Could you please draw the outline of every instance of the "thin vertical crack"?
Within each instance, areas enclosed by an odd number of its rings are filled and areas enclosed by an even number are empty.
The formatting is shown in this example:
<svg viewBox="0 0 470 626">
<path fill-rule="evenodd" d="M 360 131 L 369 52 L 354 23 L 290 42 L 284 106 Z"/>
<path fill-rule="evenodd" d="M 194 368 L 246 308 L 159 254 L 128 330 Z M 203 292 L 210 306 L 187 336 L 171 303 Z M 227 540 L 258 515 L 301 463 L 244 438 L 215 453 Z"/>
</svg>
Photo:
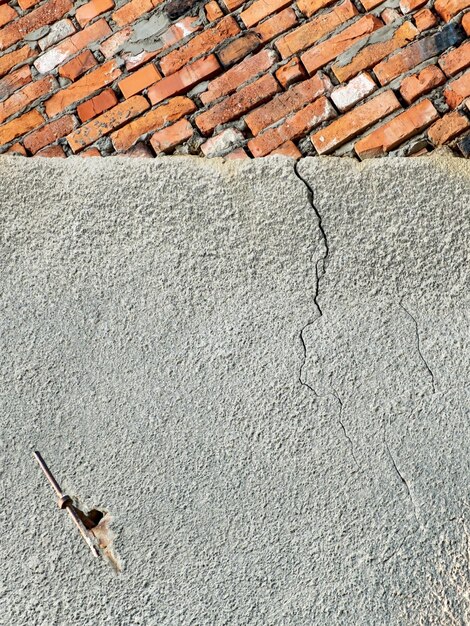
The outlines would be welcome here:
<svg viewBox="0 0 470 626">
<path fill-rule="evenodd" d="M 296 176 L 303 184 L 307 192 L 308 201 L 316 216 L 324 247 L 324 255 L 315 263 L 315 294 L 313 300 L 318 313 L 317 319 L 323 315 L 322 310 L 318 302 L 320 279 L 324 275 L 326 260 L 329 255 L 329 248 L 327 239 L 323 224 L 321 215 L 314 202 L 314 194 L 313 189 L 306 179 L 303 178 L 298 169 L 298 162 L 295 162 L 293 170 Z M 308 388 L 318 397 L 318 395 L 314 388 L 305 381 L 303 377 L 303 371 L 307 358 L 307 350 L 304 338 L 304 332 L 313 322 L 309 321 L 300 331 L 300 340 L 303 351 L 303 358 L 299 373 L 299 382 Z"/>
<path fill-rule="evenodd" d="M 360 469 L 360 466 L 355 455 L 354 450 L 354 445 L 352 440 L 348 434 L 342 420 L 343 407 L 343 403 L 341 399 L 335 390 L 333 390 L 333 395 L 336 399 L 339 404 L 339 414 L 338 421 L 341 427 L 345 437 L 349 443 L 352 456 L 358 468 Z"/>
<path fill-rule="evenodd" d="M 406 314 L 410 317 L 413 322 L 415 326 L 416 337 L 417 343 L 417 350 L 423 363 L 429 374 L 431 378 L 432 388 L 434 395 L 436 392 L 435 379 L 434 374 L 427 362 L 421 350 L 420 337 L 418 324 L 416 319 L 411 313 L 403 304 L 402 300 L 400 300 L 399 305 Z"/>
</svg>

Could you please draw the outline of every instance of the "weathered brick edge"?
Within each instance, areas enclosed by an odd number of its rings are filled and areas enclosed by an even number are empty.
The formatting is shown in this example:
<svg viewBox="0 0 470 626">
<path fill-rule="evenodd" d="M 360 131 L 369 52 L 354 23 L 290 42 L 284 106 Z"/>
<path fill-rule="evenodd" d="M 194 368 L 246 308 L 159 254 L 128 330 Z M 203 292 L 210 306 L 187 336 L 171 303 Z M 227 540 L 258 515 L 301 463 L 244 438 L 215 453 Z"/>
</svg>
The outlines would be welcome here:
<svg viewBox="0 0 470 626">
<path fill-rule="evenodd" d="M 308 155 L 350 155 L 361 159 L 385 155 L 423 155 L 444 144 L 461 156 L 470 155 L 470 5 L 470 0 L 284 0 L 210 0 L 204 4 L 190 0 L 45 0 L 0 0 L 0 152 L 28 156 L 93 156 L 122 155 L 151 157 L 168 153 L 247 158 L 279 153 L 297 158 Z"/>
</svg>

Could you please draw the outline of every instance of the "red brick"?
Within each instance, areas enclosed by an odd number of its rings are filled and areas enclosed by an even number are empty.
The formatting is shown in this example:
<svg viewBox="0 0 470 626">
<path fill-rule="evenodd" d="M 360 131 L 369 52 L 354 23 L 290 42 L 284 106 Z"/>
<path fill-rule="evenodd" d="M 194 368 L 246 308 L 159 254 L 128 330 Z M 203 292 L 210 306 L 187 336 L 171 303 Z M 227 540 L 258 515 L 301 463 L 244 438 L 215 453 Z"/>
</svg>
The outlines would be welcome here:
<svg viewBox="0 0 470 626">
<path fill-rule="evenodd" d="M 437 25 L 438 21 L 434 13 L 430 10 L 425 8 L 418 12 L 413 16 L 416 26 L 420 32 L 433 28 Z"/>
<path fill-rule="evenodd" d="M 154 154 L 153 154 L 148 146 L 142 142 L 139 142 L 128 150 L 124 152 L 120 153 L 116 153 L 112 156 L 124 157 L 137 158 L 154 158 Z"/>
<path fill-rule="evenodd" d="M 276 46 L 283 58 L 286 58 L 294 54 L 311 46 L 323 37 L 333 31 L 339 26 L 359 13 L 350 0 L 346 0 L 332 10 L 317 17 L 284 36 L 276 42 Z"/>
<path fill-rule="evenodd" d="M 216 1 L 217 0 L 212 0 L 205 4 L 204 7 L 207 19 L 210 21 L 215 21 L 220 18 L 224 15 L 222 11 Z"/>
<path fill-rule="evenodd" d="M 104 19 L 101 19 L 79 32 L 66 39 L 56 46 L 49 49 L 34 62 L 34 65 L 39 72 L 44 74 L 49 72 L 79 52 L 88 47 L 93 43 L 111 34 L 111 30 Z"/>
<path fill-rule="evenodd" d="M 366 71 L 353 78 L 348 84 L 335 88 L 332 92 L 330 96 L 337 108 L 342 112 L 349 110 L 366 97 L 372 94 L 377 89 L 377 85 L 370 75 Z"/>
<path fill-rule="evenodd" d="M 227 67 L 236 63 L 255 50 L 260 46 L 261 42 L 260 38 L 253 32 L 248 32 L 247 34 L 232 41 L 220 49 L 217 54 L 219 59 L 224 66 Z"/>
<path fill-rule="evenodd" d="M 85 122 L 97 116 L 115 106 L 118 102 L 116 95 L 113 90 L 109 88 L 104 90 L 99 94 L 77 106 L 77 113 L 81 121 Z"/>
<path fill-rule="evenodd" d="M 470 0 L 436 0 L 434 8 L 441 17 L 447 22 L 460 12 L 470 7 Z"/>
<path fill-rule="evenodd" d="M 274 98 L 268 103 L 249 113 L 245 117 L 245 121 L 253 135 L 257 135 L 264 129 L 285 117 L 297 111 L 323 94 L 331 89 L 332 85 L 329 79 L 326 75 L 318 74 L 312 78 L 297 84 L 285 92 Z"/>
<path fill-rule="evenodd" d="M 90 50 L 86 50 L 59 68 L 59 75 L 72 81 L 73 81 L 93 67 L 97 65 L 97 62 Z"/>
<path fill-rule="evenodd" d="M 102 156 L 99 150 L 95 147 L 93 147 L 85 150 L 79 154 L 79 157 L 84 158 L 91 158 L 100 157 Z"/>
<path fill-rule="evenodd" d="M 320 155 L 332 152 L 349 141 L 361 134 L 380 120 L 400 108 L 400 104 L 396 97 L 392 91 L 386 91 L 342 116 L 323 129 L 311 136 L 311 140 L 315 148 Z"/>
<path fill-rule="evenodd" d="M 285 142 L 280 146 L 268 154 L 267 156 L 277 155 L 281 155 L 297 159 L 301 158 L 302 154 L 291 140 Z"/>
<path fill-rule="evenodd" d="M 444 96 L 448 105 L 453 109 L 463 102 L 466 98 L 470 96 L 470 72 L 467 72 L 457 79 L 448 84 L 444 90 Z"/>
<path fill-rule="evenodd" d="M 78 152 L 85 147 L 93 143 L 102 136 L 106 135 L 127 123 L 144 111 L 150 107 L 147 101 L 143 96 L 133 96 L 133 97 L 117 105 L 103 114 L 82 126 L 67 136 L 67 140 L 71 149 L 74 153 Z"/>
<path fill-rule="evenodd" d="M 355 144 L 355 151 L 361 159 L 382 155 L 397 147 L 407 140 L 419 133 L 427 127 L 440 116 L 439 115 L 432 103 L 428 100 L 423 100 L 374 131 L 366 137 L 362 139 Z"/>
<path fill-rule="evenodd" d="M 85 4 L 80 6 L 76 11 L 75 18 L 82 28 L 88 24 L 92 20 L 99 15 L 115 7 L 113 0 L 91 0 Z"/>
<path fill-rule="evenodd" d="M 235 11 L 238 8 L 243 5 L 244 1 L 245 0 L 222 0 L 222 1 L 226 8 L 229 12 Z"/>
<path fill-rule="evenodd" d="M 286 8 L 281 12 L 266 20 L 253 29 L 263 43 L 268 42 L 284 32 L 290 29 L 298 23 L 296 15 L 292 8 Z"/>
<path fill-rule="evenodd" d="M 401 19 L 401 16 L 395 9 L 391 8 L 385 8 L 380 14 L 380 16 L 383 21 L 386 25 L 390 24 L 396 21 Z"/>
<path fill-rule="evenodd" d="M 168 75 L 177 71 L 197 57 L 209 52 L 219 44 L 229 38 L 236 35 L 240 30 L 239 26 L 232 16 L 227 16 L 220 21 L 216 25 L 197 35 L 186 44 L 171 52 L 160 60 L 160 66 L 164 74 Z"/>
<path fill-rule="evenodd" d="M 221 97 L 232 93 L 240 86 L 244 83 L 253 78 L 258 74 L 267 70 L 276 62 L 277 58 L 276 54 L 272 51 L 268 50 L 264 50 L 250 58 L 246 59 L 239 64 L 233 67 L 220 76 L 211 81 L 208 87 L 208 90 L 200 95 L 201 102 L 206 105 Z"/>
<path fill-rule="evenodd" d="M 406 14 L 414 11 L 420 8 L 426 4 L 429 0 L 401 0 L 399 5 L 402 13 Z"/>
<path fill-rule="evenodd" d="M 17 113 L 26 108 L 29 104 L 53 91 L 58 85 L 54 77 L 47 76 L 37 81 L 31 82 L 21 89 L 15 92 L 11 97 L 0 103 L 0 124 L 4 122 L 10 116 Z"/>
<path fill-rule="evenodd" d="M 201 132 L 206 135 L 213 131 L 217 126 L 238 118 L 256 106 L 265 102 L 281 89 L 279 85 L 272 75 L 267 74 L 256 81 L 244 87 L 207 111 L 200 114 L 195 118 L 195 122 Z"/>
<path fill-rule="evenodd" d="M 72 9 L 73 3 L 69 0 L 49 0 L 49 1 L 12 23 L 0 30 L 0 50 L 3 50 L 22 39 L 30 33 L 44 26 L 49 25 L 57 21 L 66 13 Z"/>
<path fill-rule="evenodd" d="M 18 0 L 19 5 L 23 11 L 26 11 L 33 6 L 37 4 L 40 0 Z"/>
<path fill-rule="evenodd" d="M 332 4 L 337 0 L 298 0 L 297 5 L 300 11 L 309 17 L 321 9 L 322 9 Z"/>
<path fill-rule="evenodd" d="M 175 122 L 184 116 L 193 112 L 196 108 L 194 104 L 190 99 L 183 96 L 177 96 L 168 102 L 150 111 L 111 135 L 112 142 L 114 147 L 117 151 L 123 151 L 127 150 L 142 137 L 150 132 L 157 131 L 169 123 Z"/>
<path fill-rule="evenodd" d="M 149 64 L 134 73 L 120 81 L 118 85 L 122 93 L 126 99 L 142 91 L 146 88 L 155 83 L 161 79 L 161 75 L 153 64 Z"/>
<path fill-rule="evenodd" d="M 100 51 L 106 59 L 112 58 L 119 50 L 123 45 L 130 37 L 133 32 L 133 28 L 130 26 L 128 26 L 115 33 L 108 38 L 100 44 L 99 49 Z"/>
<path fill-rule="evenodd" d="M 19 64 L 22 63 L 35 54 L 33 49 L 27 45 L 5 55 L 0 56 L 0 77 L 4 76 L 8 72 L 14 67 Z"/>
<path fill-rule="evenodd" d="M 250 157 L 249 157 L 244 149 L 240 147 L 236 149 L 228 154 L 224 155 L 224 160 L 250 159 Z"/>
<path fill-rule="evenodd" d="M 345 82 L 362 71 L 371 68 L 384 58 L 396 50 L 404 46 L 415 38 L 420 32 L 409 22 L 405 22 L 394 31 L 390 31 L 390 39 L 368 45 L 355 55 L 353 59 L 348 63 L 344 64 L 337 62 L 332 68 L 335 75 L 340 82 Z M 390 29 L 390 26 L 384 28 Z"/>
<path fill-rule="evenodd" d="M 49 146 L 44 148 L 35 155 L 35 157 L 60 158 L 66 158 L 66 155 L 61 145 L 56 145 L 54 146 Z"/>
<path fill-rule="evenodd" d="M 70 133 L 76 127 L 77 121 L 75 117 L 70 115 L 67 115 L 46 125 L 31 133 L 24 139 L 23 143 L 25 147 L 30 153 L 35 154 L 43 148 L 51 144 Z"/>
<path fill-rule="evenodd" d="M 247 28 L 255 25 L 263 19 L 276 12 L 286 7 L 290 4 L 290 0 L 256 0 L 249 7 L 240 13 L 240 17 Z"/>
<path fill-rule="evenodd" d="M 452 76 L 465 69 L 470 65 L 470 41 L 467 41 L 457 48 L 440 57 L 439 61 L 439 65 L 447 76 Z"/>
<path fill-rule="evenodd" d="M 58 92 L 45 102 L 45 106 L 46 112 L 49 117 L 53 117 L 66 109 L 70 106 L 90 96 L 95 92 L 114 81 L 121 73 L 115 60 L 111 60 L 106 62 L 95 70 L 84 76 L 66 88 Z"/>
<path fill-rule="evenodd" d="M 8 122 L 0 127 L 0 146 L 2 146 L 34 129 L 42 124 L 44 120 L 43 116 L 36 110 L 33 110 L 25 114 Z"/>
<path fill-rule="evenodd" d="M 124 26 L 135 21 L 143 15 L 151 11 L 152 9 L 160 4 L 162 0 L 132 0 L 121 7 L 115 12 L 111 16 L 115 23 L 120 26 Z"/>
<path fill-rule="evenodd" d="M 148 96 L 152 104 L 158 103 L 172 96 L 181 94 L 187 92 L 198 83 L 211 77 L 221 68 L 214 54 L 186 66 L 177 72 L 164 78 L 148 89 Z"/>
<path fill-rule="evenodd" d="M 361 0 L 361 3 L 366 10 L 371 10 L 375 8 L 384 2 L 384 0 Z"/>
<path fill-rule="evenodd" d="M 467 117 L 459 112 L 455 111 L 449 113 L 439 120 L 434 123 L 429 129 L 427 134 L 430 140 L 437 146 L 442 145 L 453 139 L 462 133 L 470 127 L 470 123 Z"/>
<path fill-rule="evenodd" d="M 464 15 L 462 19 L 462 26 L 464 29 L 468 37 L 469 35 L 470 37 L 470 12 L 469 12 L 465 14 Z"/>
<path fill-rule="evenodd" d="M 0 6 L 0 27 L 1 27 L 7 24 L 18 17 L 17 11 L 9 5 L 5 4 Z"/>
<path fill-rule="evenodd" d="M 277 79 L 285 90 L 286 89 L 293 84 L 306 78 L 307 76 L 305 69 L 298 58 L 294 57 L 278 69 L 275 73 Z"/>
<path fill-rule="evenodd" d="M 420 72 L 404 79 L 400 87 L 400 92 L 405 101 L 409 104 L 415 101 L 422 95 L 443 84 L 446 80 L 444 75 L 438 67 L 431 65 Z"/>
<path fill-rule="evenodd" d="M 323 122 L 336 116 L 336 112 L 328 100 L 323 96 L 288 118 L 280 125 L 274 128 L 269 128 L 264 132 L 248 142 L 248 147 L 255 158 L 267 155 L 287 141 L 299 139 L 303 135 Z"/>
<path fill-rule="evenodd" d="M 12 72 L 0 80 L 0 99 L 4 99 L 8 97 L 17 90 L 32 80 L 31 72 L 29 66 L 24 66 Z"/>
<path fill-rule="evenodd" d="M 16 155 L 23 156 L 27 156 L 26 150 L 24 148 L 20 143 L 14 143 L 10 148 L 6 150 L 6 154 Z"/>
<path fill-rule="evenodd" d="M 379 19 L 371 15 L 367 15 L 360 19 L 349 27 L 340 32 L 338 35 L 330 37 L 326 41 L 311 48 L 301 56 L 301 60 L 310 75 L 324 66 L 371 33 L 383 26 L 383 22 Z"/>
<path fill-rule="evenodd" d="M 186 119 L 182 119 L 177 122 L 155 133 L 151 138 L 150 142 L 156 154 L 162 153 L 174 148 L 182 143 L 192 137 L 194 131 L 190 123 Z"/>
</svg>

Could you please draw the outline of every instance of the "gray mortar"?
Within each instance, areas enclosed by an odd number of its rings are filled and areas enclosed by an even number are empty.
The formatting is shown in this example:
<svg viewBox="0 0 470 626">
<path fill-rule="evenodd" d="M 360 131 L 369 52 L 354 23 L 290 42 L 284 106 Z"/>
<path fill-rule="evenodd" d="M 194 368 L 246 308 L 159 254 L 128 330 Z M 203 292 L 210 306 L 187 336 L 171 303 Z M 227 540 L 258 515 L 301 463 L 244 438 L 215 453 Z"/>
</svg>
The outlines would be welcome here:
<svg viewBox="0 0 470 626">
<path fill-rule="evenodd" d="M 0 161 L 2 360 L 2 469 L 1 546 L 2 624 L 149 626 L 251 624 L 284 625 L 441 625 L 469 623 L 469 580 L 468 269 L 470 166 L 464 160 L 438 158 L 373 160 L 365 163 L 329 158 L 305 159 L 297 165 L 282 157 L 236 162 L 187 158 L 137 159 L 24 159 L 3 157 Z M 94 560 L 65 515 L 55 507 L 52 493 L 30 455 L 37 446 L 67 490 L 86 506 L 109 510 L 124 571 L 117 576 L 105 562 Z"/>
</svg>

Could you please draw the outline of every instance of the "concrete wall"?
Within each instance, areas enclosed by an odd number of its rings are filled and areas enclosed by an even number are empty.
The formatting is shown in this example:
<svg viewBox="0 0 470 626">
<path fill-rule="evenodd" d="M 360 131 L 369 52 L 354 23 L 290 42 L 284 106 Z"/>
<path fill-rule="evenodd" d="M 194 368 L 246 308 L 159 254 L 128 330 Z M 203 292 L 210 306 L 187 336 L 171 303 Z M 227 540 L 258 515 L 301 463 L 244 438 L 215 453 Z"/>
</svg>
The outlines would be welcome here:
<svg viewBox="0 0 470 626">
<path fill-rule="evenodd" d="M 297 165 L 280 157 L 252 162 L 211 162 L 193 159 L 125 160 L 28 160 L 3 158 L 0 162 L 2 412 L 1 623 L 46 625 L 307 624 L 465 624 L 470 618 L 469 578 L 468 261 L 470 166 L 455 159 L 391 159 L 359 164 L 345 160 L 307 159 Z M 117 575 L 106 560 L 94 560 L 65 514 L 55 507 L 52 492 L 31 457 L 33 447 L 40 450 L 67 491 L 86 507 L 108 510 L 122 572 Z"/>
</svg>

